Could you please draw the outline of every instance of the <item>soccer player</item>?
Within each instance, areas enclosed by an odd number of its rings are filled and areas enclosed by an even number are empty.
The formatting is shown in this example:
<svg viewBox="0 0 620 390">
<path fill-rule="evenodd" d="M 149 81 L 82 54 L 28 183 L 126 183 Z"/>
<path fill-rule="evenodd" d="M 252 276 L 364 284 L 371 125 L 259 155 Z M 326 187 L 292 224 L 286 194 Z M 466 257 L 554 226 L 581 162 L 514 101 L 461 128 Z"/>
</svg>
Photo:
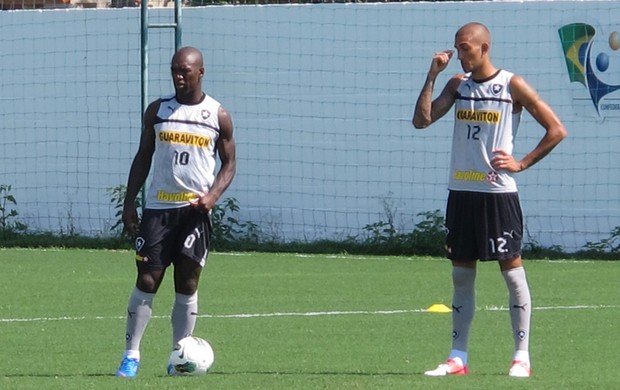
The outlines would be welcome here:
<svg viewBox="0 0 620 390">
<path fill-rule="evenodd" d="M 144 127 L 138 150 L 130 169 L 122 217 L 125 228 L 130 232 L 139 234 L 136 240 L 137 281 L 129 298 L 126 328 L 126 348 L 116 376 L 133 377 L 137 375 L 140 359 L 140 343 L 152 314 L 153 300 L 169 266 L 174 265 L 174 283 L 176 296 L 171 315 L 173 344 L 194 332 L 198 307 L 198 291 L 199 278 L 208 256 L 211 227 L 210 213 L 216 202 L 232 182 L 236 169 L 236 151 L 231 117 L 221 104 L 202 91 L 202 79 L 205 73 L 201 51 L 191 47 L 183 47 L 175 53 L 171 62 L 171 71 L 175 94 L 155 100 L 148 107 L 144 115 Z M 137 215 L 135 200 L 151 169 L 152 163 L 152 181 L 147 195 L 145 208 L 139 230 L 136 231 Z M 216 175 L 216 154 L 222 162 Z"/>
<path fill-rule="evenodd" d="M 522 77 L 495 67 L 490 60 L 491 36 L 487 27 L 479 23 L 468 23 L 459 29 L 455 36 L 455 46 L 464 74 L 457 74 L 449 80 L 438 97 L 432 101 L 434 85 L 438 74 L 446 68 L 455 51 L 445 50 L 435 54 L 416 104 L 412 121 L 415 128 L 424 129 L 443 116 L 455 105 L 455 114 L 446 217 L 448 232 L 446 240 L 447 256 L 452 262 L 453 297 L 452 302 L 452 349 L 446 362 L 425 374 L 429 376 L 463 375 L 468 373 L 468 337 L 475 310 L 475 282 L 477 261 L 497 261 L 509 291 L 509 305 L 515 348 L 509 375 L 513 377 L 528 377 L 532 374 L 529 350 L 530 320 L 532 310 L 530 292 L 521 256 L 523 231 L 523 220 L 515 177 L 516 173 L 526 170 L 546 156 L 567 134 L 564 126 L 552 110 Z M 545 130 L 545 134 L 532 150 L 519 159 L 513 155 L 514 138 L 524 107 Z"/>
</svg>

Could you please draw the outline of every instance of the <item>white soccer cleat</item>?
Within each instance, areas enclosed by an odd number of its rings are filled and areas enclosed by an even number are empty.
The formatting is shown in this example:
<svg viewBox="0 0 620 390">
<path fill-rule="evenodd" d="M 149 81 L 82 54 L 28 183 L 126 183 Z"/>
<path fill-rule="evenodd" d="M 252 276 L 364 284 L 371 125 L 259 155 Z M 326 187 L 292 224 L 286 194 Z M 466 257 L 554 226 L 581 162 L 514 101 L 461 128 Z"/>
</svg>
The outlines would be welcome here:
<svg viewBox="0 0 620 390">
<path fill-rule="evenodd" d="M 436 369 L 424 372 L 424 375 L 428 376 L 437 377 L 451 375 L 467 375 L 469 371 L 467 366 L 463 364 L 460 358 L 457 357 L 453 359 L 448 359 L 446 363 L 440 364 Z"/>
<path fill-rule="evenodd" d="M 509 376 L 519 378 L 529 378 L 531 375 L 531 368 L 529 363 L 523 361 L 515 360 L 512 362 L 512 366 L 509 371 Z"/>
</svg>

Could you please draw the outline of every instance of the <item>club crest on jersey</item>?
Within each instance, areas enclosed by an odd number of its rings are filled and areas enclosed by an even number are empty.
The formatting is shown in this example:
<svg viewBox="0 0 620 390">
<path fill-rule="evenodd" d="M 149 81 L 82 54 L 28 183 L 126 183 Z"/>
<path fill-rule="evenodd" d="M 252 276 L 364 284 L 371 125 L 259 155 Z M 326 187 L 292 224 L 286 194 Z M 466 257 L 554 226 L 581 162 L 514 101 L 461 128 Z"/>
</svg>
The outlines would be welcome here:
<svg viewBox="0 0 620 390">
<path fill-rule="evenodd" d="M 139 251 L 142 249 L 145 243 L 145 242 L 144 238 L 140 237 L 137 237 L 135 243 L 136 250 Z"/>
<path fill-rule="evenodd" d="M 205 109 L 204 108 L 201 112 L 201 117 L 202 115 L 203 120 L 207 120 L 210 116 L 211 115 L 209 111 Z"/>
<path fill-rule="evenodd" d="M 497 95 L 502 91 L 503 87 L 501 84 L 493 84 L 491 87 L 491 92 L 496 95 Z"/>
</svg>

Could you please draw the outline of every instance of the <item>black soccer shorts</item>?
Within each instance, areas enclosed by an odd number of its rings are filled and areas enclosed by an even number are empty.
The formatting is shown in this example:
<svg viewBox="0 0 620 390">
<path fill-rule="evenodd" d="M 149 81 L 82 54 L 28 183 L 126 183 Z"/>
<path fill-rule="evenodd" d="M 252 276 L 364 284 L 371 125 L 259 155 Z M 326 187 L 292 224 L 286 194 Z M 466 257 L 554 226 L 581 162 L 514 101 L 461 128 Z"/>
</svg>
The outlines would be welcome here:
<svg viewBox="0 0 620 390">
<path fill-rule="evenodd" d="M 523 218 L 518 193 L 487 193 L 463 191 L 450 191 L 448 199 L 446 217 L 446 225 L 448 232 L 446 239 L 447 257 L 455 261 L 472 261 L 511 260 L 521 255 L 522 251 L 523 227 Z"/>
<path fill-rule="evenodd" d="M 180 208 L 166 209 L 145 209 L 140 223 L 139 236 L 136 240 L 136 261 L 143 261 L 147 267 L 155 269 L 165 269 L 182 256 L 190 258 L 204 266 L 208 257 L 211 233 L 211 220 L 209 214 L 197 211 L 190 206 Z"/>
</svg>

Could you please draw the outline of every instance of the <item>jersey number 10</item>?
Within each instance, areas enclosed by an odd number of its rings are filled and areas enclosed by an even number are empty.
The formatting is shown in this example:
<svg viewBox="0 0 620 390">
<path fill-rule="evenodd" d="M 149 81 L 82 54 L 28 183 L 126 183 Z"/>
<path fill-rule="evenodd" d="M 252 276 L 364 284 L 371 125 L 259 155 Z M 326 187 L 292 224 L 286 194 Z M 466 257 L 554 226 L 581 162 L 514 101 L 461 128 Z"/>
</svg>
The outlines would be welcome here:
<svg viewBox="0 0 620 390">
<path fill-rule="evenodd" d="M 186 165 L 189 163 L 189 159 L 190 155 L 189 153 L 185 151 L 181 152 L 175 151 L 174 153 L 173 160 L 175 165 Z"/>
</svg>

